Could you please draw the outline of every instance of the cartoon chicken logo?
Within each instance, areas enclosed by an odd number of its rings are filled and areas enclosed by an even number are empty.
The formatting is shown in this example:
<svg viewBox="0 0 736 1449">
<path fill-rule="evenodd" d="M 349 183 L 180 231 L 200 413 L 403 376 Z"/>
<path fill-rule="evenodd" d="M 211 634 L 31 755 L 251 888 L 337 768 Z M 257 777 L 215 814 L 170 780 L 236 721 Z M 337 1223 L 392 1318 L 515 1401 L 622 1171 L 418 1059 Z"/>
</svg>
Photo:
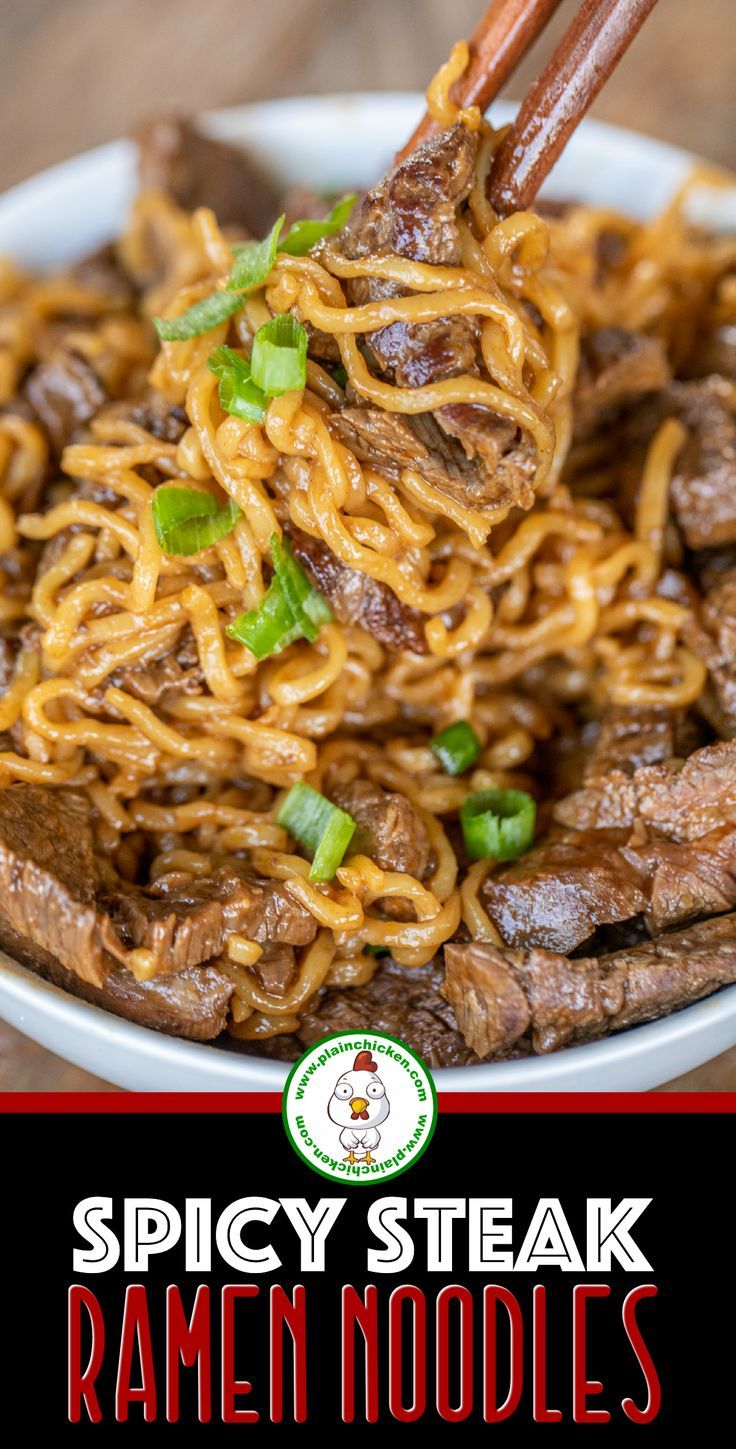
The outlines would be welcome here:
<svg viewBox="0 0 736 1449">
<path fill-rule="evenodd" d="M 358 1161 L 369 1163 L 375 1160 L 371 1155 L 381 1140 L 377 1128 L 389 1115 L 390 1107 L 383 1082 L 378 1075 L 378 1068 L 369 1051 L 361 1049 L 356 1056 L 351 1070 L 340 1076 L 328 1105 L 328 1114 L 331 1120 L 343 1129 L 340 1133 L 339 1141 L 348 1154 L 344 1161 L 353 1164 Z"/>
</svg>

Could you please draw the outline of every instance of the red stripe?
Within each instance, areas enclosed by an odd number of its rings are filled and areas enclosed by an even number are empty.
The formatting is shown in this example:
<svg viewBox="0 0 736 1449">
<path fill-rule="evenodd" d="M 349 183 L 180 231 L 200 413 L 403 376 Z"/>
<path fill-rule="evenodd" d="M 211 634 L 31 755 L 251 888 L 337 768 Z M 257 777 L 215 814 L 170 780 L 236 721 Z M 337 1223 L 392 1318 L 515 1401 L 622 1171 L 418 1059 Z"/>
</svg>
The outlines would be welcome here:
<svg viewBox="0 0 736 1449">
<path fill-rule="evenodd" d="M 445 1113 L 524 1114 L 609 1114 L 736 1113 L 736 1093 L 682 1093 L 660 1094 L 628 1093 L 556 1093 L 494 1094 L 478 1093 L 439 1093 L 440 1110 Z M 260 1093 L 0 1093 L 0 1113 L 13 1114 L 64 1113 L 74 1114 L 207 1113 L 278 1113 L 281 1108 L 281 1093 Z"/>
</svg>

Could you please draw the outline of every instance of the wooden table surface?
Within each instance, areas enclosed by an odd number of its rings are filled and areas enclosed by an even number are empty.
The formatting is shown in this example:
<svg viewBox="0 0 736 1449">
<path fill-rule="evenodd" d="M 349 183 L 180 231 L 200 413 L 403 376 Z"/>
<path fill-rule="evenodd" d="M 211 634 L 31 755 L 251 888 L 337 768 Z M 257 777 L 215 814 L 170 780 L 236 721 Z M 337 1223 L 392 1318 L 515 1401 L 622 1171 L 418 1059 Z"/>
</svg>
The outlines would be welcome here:
<svg viewBox="0 0 736 1449">
<path fill-rule="evenodd" d="M 484 0 L 267 0 L 97 0 L 4 0 L 0 10 L 0 190 L 58 160 L 129 131 L 141 115 L 172 106 L 184 113 L 278 95 L 345 90 L 422 88 L 455 39 L 472 31 Z M 736 168 L 734 0 L 662 0 L 596 104 L 593 114 L 688 147 L 720 163 Z M 115 1090 L 56 1058 L 0 1023 L 0 1090 Z M 736 1090 L 736 1049 L 665 1089 Z M 550 38 L 537 45 L 509 88 L 510 94 L 520 95 L 549 52 Z M 548 34 L 559 36 L 575 6 L 566 0 Z"/>
</svg>

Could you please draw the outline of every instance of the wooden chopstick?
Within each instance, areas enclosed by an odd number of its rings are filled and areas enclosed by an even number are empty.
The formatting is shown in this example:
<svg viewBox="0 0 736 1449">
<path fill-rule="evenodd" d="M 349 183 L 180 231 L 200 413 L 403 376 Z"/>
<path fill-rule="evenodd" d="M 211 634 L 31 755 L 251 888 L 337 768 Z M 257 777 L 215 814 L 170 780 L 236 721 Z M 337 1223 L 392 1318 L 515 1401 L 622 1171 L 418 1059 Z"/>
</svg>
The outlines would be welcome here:
<svg viewBox="0 0 736 1449">
<path fill-rule="evenodd" d="M 542 31 L 562 0 L 492 0 L 469 42 L 470 60 L 466 71 L 450 92 L 451 98 L 460 106 L 478 105 L 483 113 L 513 72 L 523 55 Z M 439 128 L 426 113 L 412 136 L 396 157 L 397 164 L 408 155 L 424 140 L 438 132 Z"/>
<path fill-rule="evenodd" d="M 657 0 L 585 0 L 549 62 L 528 93 L 515 120 L 496 153 L 489 177 L 489 198 L 496 212 L 503 216 L 529 207 L 566 143 L 653 8 Z"/>
</svg>

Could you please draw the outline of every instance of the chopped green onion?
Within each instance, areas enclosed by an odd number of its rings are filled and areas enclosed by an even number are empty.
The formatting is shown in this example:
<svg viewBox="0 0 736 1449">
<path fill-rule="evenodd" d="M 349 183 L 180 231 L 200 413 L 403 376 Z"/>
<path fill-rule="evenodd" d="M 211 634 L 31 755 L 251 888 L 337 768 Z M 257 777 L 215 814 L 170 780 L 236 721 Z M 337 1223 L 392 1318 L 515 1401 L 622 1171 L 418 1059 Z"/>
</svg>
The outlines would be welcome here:
<svg viewBox="0 0 736 1449">
<path fill-rule="evenodd" d="M 303 256 L 319 241 L 340 231 L 344 227 L 357 200 L 357 193 L 352 193 L 343 197 L 333 208 L 329 215 L 322 220 L 299 220 L 293 224 L 278 250 L 296 256 Z"/>
<path fill-rule="evenodd" d="M 464 719 L 451 725 L 431 739 L 430 746 L 446 773 L 453 776 L 461 774 L 473 764 L 480 754 L 481 744 L 471 725 Z"/>
<path fill-rule="evenodd" d="M 335 383 L 344 390 L 346 388 L 348 380 L 348 373 L 342 365 L 336 365 L 332 371 L 332 377 Z"/>
<path fill-rule="evenodd" d="M 460 807 L 460 818 L 466 850 L 471 859 L 492 858 L 501 861 L 516 859 L 526 851 L 533 841 L 537 806 L 529 793 L 517 790 L 492 788 L 470 794 Z"/>
<path fill-rule="evenodd" d="M 330 881 L 341 863 L 356 828 L 356 822 L 349 815 L 307 784 L 300 782 L 291 788 L 279 812 L 278 821 L 290 835 L 314 855 L 309 879 L 321 881 Z"/>
<path fill-rule="evenodd" d="M 304 388 L 306 381 L 307 331 L 290 313 L 274 317 L 261 327 L 255 335 L 251 356 L 251 374 L 254 381 L 270 397 L 278 396 L 286 392 Z"/>
<path fill-rule="evenodd" d="M 329 622 L 333 616 L 327 601 L 311 584 L 306 574 L 294 557 L 288 540 L 281 541 L 275 533 L 270 540 L 272 559 L 276 575 L 295 621 L 299 624 L 302 634 L 311 642 L 315 641 L 323 623 Z"/>
<path fill-rule="evenodd" d="M 262 423 L 265 418 L 268 399 L 251 379 L 250 362 L 228 346 L 222 345 L 213 351 L 208 359 L 208 368 L 220 378 L 219 399 L 223 410 L 250 422 Z"/>
<path fill-rule="evenodd" d="M 362 953 L 374 957 L 381 957 L 390 955 L 390 950 L 387 946 L 375 945 L 368 943 L 363 946 Z"/>
<path fill-rule="evenodd" d="M 151 504 L 155 530 L 159 544 L 168 555 L 185 556 L 197 553 L 211 546 L 231 532 L 241 515 L 241 509 L 231 499 L 222 507 L 211 494 L 199 490 L 174 487 L 160 487 L 155 492 Z"/>
<path fill-rule="evenodd" d="M 275 577 L 257 609 L 243 613 L 226 628 L 229 637 L 245 646 L 259 659 L 278 653 L 302 636 L 301 628 L 295 620 L 279 582 Z"/>
<path fill-rule="evenodd" d="M 242 308 L 245 299 L 242 295 L 218 290 L 194 304 L 180 316 L 173 318 L 154 318 L 153 322 L 159 336 L 163 341 L 185 340 L 207 333 Z"/>
<path fill-rule="evenodd" d="M 226 629 L 230 637 L 247 646 L 258 659 L 281 651 L 298 638 L 305 637 L 312 643 L 317 638 L 321 625 L 333 619 L 332 611 L 323 596 L 312 586 L 302 568 L 293 556 L 288 540 L 282 542 L 275 533 L 270 541 L 274 573 L 269 589 L 257 609 L 242 614 Z"/>
<path fill-rule="evenodd" d="M 252 290 L 265 282 L 273 266 L 276 257 L 278 238 L 285 219 L 283 213 L 274 224 L 266 238 L 261 241 L 251 241 L 234 246 L 235 261 L 227 282 L 227 289 L 232 290 Z"/>
</svg>

